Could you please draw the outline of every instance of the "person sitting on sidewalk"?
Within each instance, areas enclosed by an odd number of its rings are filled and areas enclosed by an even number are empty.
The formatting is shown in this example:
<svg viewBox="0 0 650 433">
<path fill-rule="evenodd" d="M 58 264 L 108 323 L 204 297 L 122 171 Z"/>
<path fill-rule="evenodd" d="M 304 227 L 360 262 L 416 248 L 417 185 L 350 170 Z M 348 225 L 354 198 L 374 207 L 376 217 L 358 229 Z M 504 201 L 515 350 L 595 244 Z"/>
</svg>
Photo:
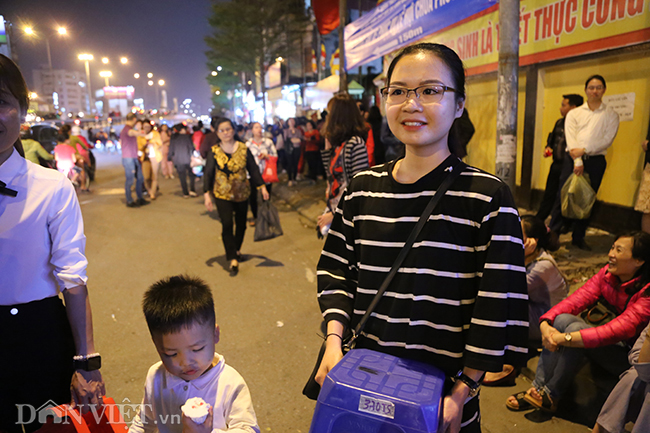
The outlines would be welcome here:
<svg viewBox="0 0 650 433">
<path fill-rule="evenodd" d="M 628 358 L 632 367 L 625 372 L 603 406 L 597 420 L 592 433 L 608 433 L 623 432 L 625 423 L 630 422 L 636 423 L 631 433 L 643 433 L 650 425 L 650 340 L 648 336 L 650 325 L 643 331 L 630 352 Z"/>
<path fill-rule="evenodd" d="M 506 405 L 510 410 L 519 411 L 535 408 L 551 413 L 557 410 L 559 400 L 571 384 L 585 356 L 602 366 L 609 373 L 618 376 L 629 368 L 627 353 L 630 346 L 650 320 L 650 234 L 634 231 L 618 237 L 609 252 L 609 263 L 578 290 L 541 317 L 540 328 L 544 349 L 539 360 L 534 380 L 531 389 L 514 394 L 508 398 Z M 617 317 L 605 324 L 598 326 L 587 324 L 579 314 L 603 298 L 615 310 Z"/>
<path fill-rule="evenodd" d="M 551 235 L 542 220 L 533 215 L 525 215 L 520 218 L 523 234 L 527 287 L 529 300 L 528 304 L 529 310 L 529 324 L 537 324 L 543 314 L 567 297 L 568 288 L 565 279 L 554 259 L 548 251 L 556 251 L 559 246 L 558 240 Z M 491 386 L 514 385 L 518 371 L 511 365 L 505 363 L 502 372 L 495 373 L 487 372 L 482 385 Z M 529 326 L 529 340 L 534 349 L 541 339 L 541 334 L 538 326 Z"/>
</svg>

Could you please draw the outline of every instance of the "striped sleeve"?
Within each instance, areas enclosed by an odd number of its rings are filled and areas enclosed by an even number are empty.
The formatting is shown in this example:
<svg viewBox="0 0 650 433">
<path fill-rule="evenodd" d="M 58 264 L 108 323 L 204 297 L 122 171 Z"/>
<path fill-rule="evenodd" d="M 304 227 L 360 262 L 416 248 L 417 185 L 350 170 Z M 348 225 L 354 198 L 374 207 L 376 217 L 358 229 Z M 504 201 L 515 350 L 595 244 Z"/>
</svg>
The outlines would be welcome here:
<svg viewBox="0 0 650 433">
<path fill-rule="evenodd" d="M 347 203 L 347 207 L 341 207 L 346 200 L 341 200 L 334 216 L 317 268 L 318 290 L 318 299 L 322 314 L 325 321 L 336 320 L 348 327 L 353 313 L 353 307 L 358 279 L 358 266 L 355 251 L 351 205 Z"/>
<path fill-rule="evenodd" d="M 502 364 L 525 365 L 527 358 L 528 324 L 528 301 L 521 226 L 517 209 L 509 189 L 504 183 L 493 196 L 482 219 L 477 241 L 479 245 L 488 246 L 477 258 L 482 264 L 483 269 L 469 330 L 465 343 L 464 366 L 485 371 L 501 371 Z"/>
<path fill-rule="evenodd" d="M 350 179 L 359 172 L 368 168 L 369 166 L 368 152 L 364 140 L 357 136 L 350 138 L 346 144 L 346 165 L 347 175 Z"/>
</svg>

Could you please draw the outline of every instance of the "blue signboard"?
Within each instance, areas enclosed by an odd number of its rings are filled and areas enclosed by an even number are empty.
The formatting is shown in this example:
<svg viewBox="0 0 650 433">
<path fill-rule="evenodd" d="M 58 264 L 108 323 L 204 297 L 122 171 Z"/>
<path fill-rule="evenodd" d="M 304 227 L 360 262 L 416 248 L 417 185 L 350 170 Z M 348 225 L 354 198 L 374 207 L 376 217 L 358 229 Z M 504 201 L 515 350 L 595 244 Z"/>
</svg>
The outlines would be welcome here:
<svg viewBox="0 0 650 433">
<path fill-rule="evenodd" d="M 426 36 L 441 30 L 497 4 L 499 0 L 386 0 L 378 5 L 375 9 L 345 27 L 344 35 L 345 39 L 345 66 L 347 70 L 376 59 L 390 52 L 410 44 Z"/>
</svg>

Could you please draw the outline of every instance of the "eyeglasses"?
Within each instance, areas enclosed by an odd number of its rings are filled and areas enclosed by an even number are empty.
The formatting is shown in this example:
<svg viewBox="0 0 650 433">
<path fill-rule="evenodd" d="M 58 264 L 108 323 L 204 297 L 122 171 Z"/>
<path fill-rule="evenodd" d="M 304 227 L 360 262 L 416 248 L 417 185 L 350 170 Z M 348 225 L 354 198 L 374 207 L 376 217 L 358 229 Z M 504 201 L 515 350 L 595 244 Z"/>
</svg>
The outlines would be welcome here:
<svg viewBox="0 0 650 433">
<path fill-rule="evenodd" d="M 447 86 L 434 84 L 420 86 L 412 89 L 402 87 L 392 86 L 386 87 L 381 89 L 382 96 L 388 104 L 403 104 L 409 97 L 410 92 L 413 92 L 416 98 L 423 104 L 429 104 L 439 102 L 443 97 L 445 92 L 456 92 L 456 89 Z"/>
</svg>

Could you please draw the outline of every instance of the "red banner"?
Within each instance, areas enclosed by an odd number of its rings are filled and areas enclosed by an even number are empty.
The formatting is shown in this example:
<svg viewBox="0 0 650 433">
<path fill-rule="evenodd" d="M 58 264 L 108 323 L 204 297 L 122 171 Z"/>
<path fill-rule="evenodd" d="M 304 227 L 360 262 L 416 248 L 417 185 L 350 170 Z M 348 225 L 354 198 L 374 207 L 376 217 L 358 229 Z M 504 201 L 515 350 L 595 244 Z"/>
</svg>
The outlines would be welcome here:
<svg viewBox="0 0 650 433">
<path fill-rule="evenodd" d="M 312 6 L 317 23 L 320 34 L 325 35 L 336 29 L 339 25 L 340 20 L 339 17 L 339 0 L 312 0 Z"/>
</svg>

